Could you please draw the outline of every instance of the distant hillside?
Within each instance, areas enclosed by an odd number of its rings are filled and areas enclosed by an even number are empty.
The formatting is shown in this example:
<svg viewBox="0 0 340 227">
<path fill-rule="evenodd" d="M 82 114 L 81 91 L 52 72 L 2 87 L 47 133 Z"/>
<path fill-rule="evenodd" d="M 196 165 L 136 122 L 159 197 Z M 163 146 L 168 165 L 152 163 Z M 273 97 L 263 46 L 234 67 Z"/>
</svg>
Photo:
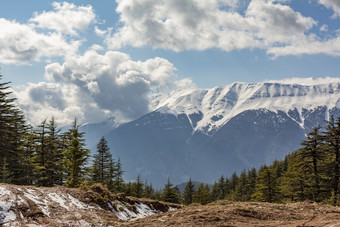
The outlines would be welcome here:
<svg viewBox="0 0 340 227">
<path fill-rule="evenodd" d="M 195 89 L 174 91 L 167 96 L 159 96 L 154 101 L 154 110 L 138 119 L 119 126 L 115 125 L 111 120 L 106 123 L 87 125 L 91 135 L 105 136 L 115 157 L 120 156 L 127 180 L 135 180 L 138 175 L 150 182 L 157 188 L 162 186 L 166 183 L 168 176 L 176 185 L 190 178 L 209 183 L 222 175 L 229 176 L 235 171 L 240 172 L 241 170 L 268 164 L 275 160 L 281 160 L 289 153 L 301 147 L 300 143 L 313 128 L 319 125 L 323 126 L 331 115 L 340 116 L 340 79 L 331 81 L 324 79 L 289 80 L 255 83 L 239 83 L 208 89 Z M 87 139 L 93 149 L 98 141 Z"/>
</svg>

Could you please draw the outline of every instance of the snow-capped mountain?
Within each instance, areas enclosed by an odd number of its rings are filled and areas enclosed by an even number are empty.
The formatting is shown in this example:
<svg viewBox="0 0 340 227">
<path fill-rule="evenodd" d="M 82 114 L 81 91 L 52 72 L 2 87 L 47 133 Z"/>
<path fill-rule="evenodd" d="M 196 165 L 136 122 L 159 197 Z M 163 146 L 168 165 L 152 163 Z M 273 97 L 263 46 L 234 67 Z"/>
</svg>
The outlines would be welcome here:
<svg viewBox="0 0 340 227">
<path fill-rule="evenodd" d="M 340 79 L 332 78 L 322 79 L 296 79 L 255 83 L 235 83 L 210 89 L 191 89 L 174 91 L 166 96 L 159 96 L 154 99 L 154 110 L 138 119 L 113 129 L 105 135 L 114 154 L 120 156 L 128 179 L 135 179 L 138 174 L 156 186 L 162 186 L 169 176 L 175 183 L 181 183 L 190 177 L 195 180 L 211 183 L 218 178 L 221 174 L 230 175 L 235 171 L 259 166 L 277 159 L 282 159 L 287 154 L 299 148 L 304 136 L 317 125 L 324 125 L 331 115 L 340 116 Z"/>
<path fill-rule="evenodd" d="M 335 107 L 340 107 L 340 102 L 339 98 L 340 92 L 340 80 L 332 79 L 338 82 L 330 83 L 326 80 L 320 80 L 306 79 L 305 83 L 295 84 L 294 80 L 289 83 L 283 81 L 256 83 L 234 83 L 230 85 L 217 87 L 212 89 L 194 89 L 182 91 L 176 91 L 159 101 L 154 110 L 164 113 L 177 114 L 184 114 L 188 116 L 194 131 L 201 131 L 209 135 L 218 130 L 231 119 L 244 111 L 264 109 L 275 112 L 280 111 L 287 113 L 290 118 L 298 123 L 304 129 L 304 110 L 312 110 L 320 106 L 325 106 L 329 111 Z M 197 114 L 201 116 L 200 120 L 193 119 L 189 116 L 197 116 Z"/>
</svg>

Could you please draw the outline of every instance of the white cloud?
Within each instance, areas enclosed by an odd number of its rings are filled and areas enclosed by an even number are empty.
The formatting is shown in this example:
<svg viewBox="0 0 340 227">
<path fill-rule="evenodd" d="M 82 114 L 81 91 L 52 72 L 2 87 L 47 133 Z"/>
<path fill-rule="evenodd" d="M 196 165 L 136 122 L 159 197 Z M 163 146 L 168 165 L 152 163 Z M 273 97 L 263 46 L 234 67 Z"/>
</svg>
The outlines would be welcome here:
<svg viewBox="0 0 340 227">
<path fill-rule="evenodd" d="M 340 1 L 338 0 L 319 0 L 319 3 L 334 11 L 334 13 L 333 17 L 340 17 Z"/>
<path fill-rule="evenodd" d="M 171 63 L 164 59 L 160 58 L 155 58 L 144 61 L 134 61 L 126 54 L 119 52 L 108 52 L 102 55 L 93 50 L 89 50 L 82 56 L 68 56 L 63 64 L 53 63 L 46 66 L 45 71 L 45 76 L 51 83 L 30 84 L 27 88 L 18 95 L 19 102 L 25 112 L 27 112 L 29 120 L 35 124 L 48 116 L 53 116 L 62 124 L 68 124 L 75 116 L 81 122 L 98 122 L 110 117 L 115 117 L 116 121 L 122 122 L 136 118 L 148 112 L 150 104 L 150 96 L 155 93 L 161 92 L 175 86 L 175 69 Z"/>
<path fill-rule="evenodd" d="M 44 57 L 64 56 L 67 53 L 76 52 L 80 45 L 80 41 L 71 41 L 67 42 L 61 35 L 54 33 L 44 34 L 36 32 L 31 26 L 0 18 L 0 63 L 9 64 L 26 64 L 32 61 L 37 61 Z"/>
<path fill-rule="evenodd" d="M 148 46 L 154 48 L 159 48 L 180 51 L 191 49 L 198 50 L 204 50 L 212 48 L 217 48 L 227 51 L 238 49 L 248 49 L 259 48 L 265 50 L 276 57 L 282 55 L 293 55 L 323 53 L 337 56 L 340 46 L 335 46 L 335 51 L 329 48 L 330 43 L 338 45 L 337 36 L 328 35 L 327 39 L 319 37 L 311 32 L 313 27 L 319 26 L 317 21 L 310 17 L 303 16 L 300 12 L 294 11 L 289 5 L 290 0 L 251 0 L 244 12 L 237 12 L 240 1 L 216 0 L 207 1 L 191 0 L 144 0 L 140 1 L 126 0 L 116 0 L 118 5 L 117 12 L 120 16 L 120 27 L 115 31 L 107 30 L 106 42 L 109 48 L 116 49 L 129 45 L 135 47 Z M 330 5 L 336 10 L 339 5 L 339 1 L 319 0 Z M 309 45 L 322 49 L 318 50 L 308 50 Z M 318 28 L 325 32 L 325 26 Z M 103 30 L 99 34 L 104 35 Z"/>
<path fill-rule="evenodd" d="M 52 11 L 45 11 L 41 13 L 35 12 L 33 17 L 25 24 L 0 18 L 0 63 L 9 64 L 28 64 L 33 61 L 39 61 L 43 58 L 48 58 L 45 60 L 55 57 L 63 57 L 66 55 L 76 54 L 84 39 L 82 38 L 74 39 L 70 39 L 70 36 L 75 36 L 79 35 L 78 32 L 87 29 L 89 25 L 95 21 L 95 15 L 91 6 L 77 6 L 73 4 L 65 2 L 61 3 L 56 2 L 52 3 L 54 10 Z"/>
<path fill-rule="evenodd" d="M 93 11 L 92 6 L 77 6 L 73 4 L 65 2 L 61 3 L 57 2 L 53 2 L 52 5 L 54 7 L 54 11 L 45 11 L 41 13 L 35 12 L 34 17 L 30 19 L 30 22 L 35 24 L 35 26 L 39 28 L 43 28 L 56 31 L 62 34 L 73 35 L 73 36 L 78 35 L 78 31 L 84 30 L 88 28 L 89 24 L 95 21 L 95 15 Z"/>
</svg>

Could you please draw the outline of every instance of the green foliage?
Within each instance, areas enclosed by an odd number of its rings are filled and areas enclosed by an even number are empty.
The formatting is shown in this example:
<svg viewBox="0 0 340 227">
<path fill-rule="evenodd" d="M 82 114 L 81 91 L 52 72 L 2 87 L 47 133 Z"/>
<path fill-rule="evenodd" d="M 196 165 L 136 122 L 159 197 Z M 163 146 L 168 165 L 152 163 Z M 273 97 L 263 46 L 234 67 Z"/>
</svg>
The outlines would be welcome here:
<svg viewBox="0 0 340 227">
<path fill-rule="evenodd" d="M 280 200 L 280 193 L 277 176 L 273 168 L 267 167 L 268 166 L 263 166 L 259 171 L 258 173 L 255 187 L 255 191 L 252 197 L 255 201 L 270 202 L 279 202 Z"/>
<path fill-rule="evenodd" d="M 140 176 L 139 174 L 136 180 L 136 182 L 132 183 L 131 188 L 131 195 L 137 197 L 137 198 L 141 198 L 143 193 L 144 185 L 140 177 Z"/>
<path fill-rule="evenodd" d="M 84 133 L 79 132 L 78 126 L 76 120 L 75 120 L 71 129 L 65 134 L 66 136 L 67 146 L 64 152 L 64 166 L 67 177 L 65 184 L 68 187 L 79 187 L 84 178 L 85 172 L 85 166 L 88 156 L 89 151 L 83 147 L 85 146 L 83 138 Z"/>
<path fill-rule="evenodd" d="M 97 145 L 97 152 L 94 156 L 94 159 L 92 164 L 91 173 L 91 181 L 95 183 L 100 183 L 108 185 L 113 183 L 112 182 L 112 181 L 114 169 L 112 170 L 111 168 L 113 164 L 112 156 L 110 152 L 110 150 L 104 137 L 102 137 Z"/>
<path fill-rule="evenodd" d="M 167 202 L 175 203 L 179 203 L 180 198 L 179 197 L 178 191 L 173 185 L 170 181 L 170 178 L 168 178 L 168 181 L 166 185 L 165 183 L 165 186 L 161 195 L 161 200 Z"/>
<path fill-rule="evenodd" d="M 14 103 L 15 99 L 9 97 L 12 93 L 9 86 L 9 82 L 2 83 L 0 82 L 0 162 L 2 166 L 2 176 L 0 180 L 4 182 L 11 183 L 22 184 L 21 180 L 24 178 L 25 174 L 22 158 L 23 158 L 23 152 L 22 146 L 24 142 L 24 135 L 26 134 L 27 128 L 22 112 L 18 109 Z M 0 81 L 2 80 L 2 75 L 0 75 Z"/>
<path fill-rule="evenodd" d="M 195 185 L 193 184 L 191 179 L 190 178 L 186 185 L 183 193 L 183 202 L 185 205 L 189 205 L 190 204 L 193 202 L 193 196 L 195 192 Z"/>
<path fill-rule="evenodd" d="M 193 198 L 193 202 L 196 203 L 200 203 L 200 204 L 204 205 L 210 202 L 210 195 L 209 186 L 202 183 L 201 183 L 198 187 L 196 191 L 194 193 Z"/>
</svg>

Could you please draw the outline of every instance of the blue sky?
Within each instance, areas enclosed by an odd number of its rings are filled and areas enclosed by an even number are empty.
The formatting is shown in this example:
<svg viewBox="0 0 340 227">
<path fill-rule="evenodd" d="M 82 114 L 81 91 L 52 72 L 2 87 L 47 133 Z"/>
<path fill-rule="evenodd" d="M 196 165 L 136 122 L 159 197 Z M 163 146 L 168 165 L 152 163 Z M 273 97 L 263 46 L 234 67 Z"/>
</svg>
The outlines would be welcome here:
<svg viewBox="0 0 340 227">
<path fill-rule="evenodd" d="M 6 81 L 11 81 L 20 105 L 32 123 L 36 124 L 44 118 L 53 115 L 63 124 L 67 124 L 75 115 L 83 122 L 100 121 L 108 117 L 113 117 L 122 122 L 136 118 L 150 111 L 151 101 L 150 96 L 157 93 L 166 93 L 173 89 L 181 89 L 190 87 L 209 88 L 238 81 L 245 82 L 256 82 L 294 77 L 340 77 L 340 2 L 336 0 L 212 0 L 208 1 L 192 0 L 138 0 L 65 1 L 35 0 L 31 1 L 17 0 L 0 0 L 0 67 Z"/>
</svg>

